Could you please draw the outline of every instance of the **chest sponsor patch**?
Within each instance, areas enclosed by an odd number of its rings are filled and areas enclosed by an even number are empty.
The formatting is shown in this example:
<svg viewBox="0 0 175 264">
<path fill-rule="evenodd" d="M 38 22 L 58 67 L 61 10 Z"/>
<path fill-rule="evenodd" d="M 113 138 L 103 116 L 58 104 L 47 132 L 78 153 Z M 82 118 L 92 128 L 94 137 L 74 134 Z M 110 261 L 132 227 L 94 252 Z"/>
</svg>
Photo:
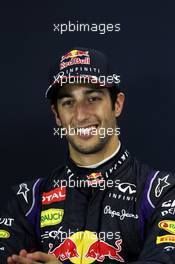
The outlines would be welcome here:
<svg viewBox="0 0 175 264">
<path fill-rule="evenodd" d="M 50 226 L 58 224 L 62 222 L 63 214 L 64 216 L 64 211 L 63 209 L 59 209 L 51 208 L 52 209 L 45 210 L 41 212 L 41 219 L 40 224 L 41 228 L 46 226 Z"/>
<path fill-rule="evenodd" d="M 131 218 L 138 219 L 138 215 L 133 213 L 128 212 L 127 213 L 125 209 L 119 210 L 121 211 L 112 210 L 111 206 L 110 205 L 106 205 L 104 208 L 104 214 L 108 214 L 113 218 L 114 216 L 119 218 L 122 222 L 125 218 Z"/>
<path fill-rule="evenodd" d="M 175 221 L 169 220 L 164 220 L 158 223 L 158 227 L 172 234 L 175 234 Z"/>
<path fill-rule="evenodd" d="M 165 248 L 164 246 L 164 251 L 169 251 L 167 252 L 174 251 L 175 249 L 175 247 L 173 246 L 166 246 Z"/>
<path fill-rule="evenodd" d="M 164 236 L 158 236 L 156 242 L 156 244 L 167 243 L 175 243 L 175 235 L 166 235 Z"/>
<path fill-rule="evenodd" d="M 161 207 L 175 207 L 175 200 L 169 200 L 164 202 L 163 202 Z"/>
<path fill-rule="evenodd" d="M 44 192 L 42 195 L 42 204 L 50 204 L 56 202 L 62 201 L 65 200 L 66 196 L 66 187 L 59 187 L 57 188 L 56 188 L 53 190 L 49 192 Z"/>
<path fill-rule="evenodd" d="M 10 233 L 8 231 L 0 229 L 0 238 L 2 238 L 6 239 L 10 237 Z"/>
<path fill-rule="evenodd" d="M 12 218 L 0 218 L 0 225 L 12 226 L 12 222 L 15 220 Z"/>
</svg>

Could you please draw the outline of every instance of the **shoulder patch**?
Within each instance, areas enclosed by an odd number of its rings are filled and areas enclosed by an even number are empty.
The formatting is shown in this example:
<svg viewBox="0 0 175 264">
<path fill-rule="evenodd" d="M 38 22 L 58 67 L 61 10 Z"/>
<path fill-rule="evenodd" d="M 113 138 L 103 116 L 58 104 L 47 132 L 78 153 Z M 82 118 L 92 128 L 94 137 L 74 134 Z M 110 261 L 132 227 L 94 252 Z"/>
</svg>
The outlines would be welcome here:
<svg viewBox="0 0 175 264">
<path fill-rule="evenodd" d="M 38 178 L 37 180 L 28 181 L 21 183 L 18 185 L 12 187 L 13 192 L 15 193 L 16 197 L 19 202 L 20 206 L 22 209 L 25 215 L 29 214 L 29 213 L 34 205 L 35 201 L 35 195 L 36 191 L 39 187 L 42 180 L 43 180 L 42 178 Z"/>
<path fill-rule="evenodd" d="M 155 207 L 158 202 L 167 192 L 174 184 L 175 187 L 175 177 L 172 173 L 156 171 L 153 176 L 150 180 L 149 186 L 147 194 L 147 198 L 152 208 L 156 208 Z"/>
</svg>

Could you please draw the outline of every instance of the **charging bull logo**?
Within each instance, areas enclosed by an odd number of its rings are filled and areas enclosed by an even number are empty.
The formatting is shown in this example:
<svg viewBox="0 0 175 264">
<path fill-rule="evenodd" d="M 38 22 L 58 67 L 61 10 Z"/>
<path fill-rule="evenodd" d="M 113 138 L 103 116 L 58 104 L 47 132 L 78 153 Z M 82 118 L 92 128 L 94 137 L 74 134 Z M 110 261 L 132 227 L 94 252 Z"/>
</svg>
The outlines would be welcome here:
<svg viewBox="0 0 175 264">
<path fill-rule="evenodd" d="M 50 243 L 49 245 L 49 249 L 50 248 L 48 253 L 51 254 L 55 255 L 55 256 L 60 258 L 61 261 L 63 261 L 70 258 L 77 257 L 79 256 L 77 252 L 76 245 L 70 238 L 66 238 L 68 239 L 65 239 L 63 243 L 62 243 L 57 247 L 55 249 L 51 249 L 53 248 L 53 244 Z"/>
<path fill-rule="evenodd" d="M 75 50 L 73 50 L 69 52 L 61 57 L 61 62 L 67 59 L 72 58 L 84 56 L 89 56 L 89 52 L 87 51 Z"/>
<path fill-rule="evenodd" d="M 99 261 L 102 262 L 104 261 L 106 255 L 107 256 L 111 259 L 114 259 L 120 262 L 124 262 L 124 259 L 117 253 L 121 251 L 121 246 L 122 240 L 120 239 L 115 242 L 116 247 L 112 246 L 107 243 L 103 241 L 97 241 L 91 245 L 85 257 L 89 257 L 94 258 Z"/>
<path fill-rule="evenodd" d="M 61 70 L 69 66 L 78 65 L 78 64 L 82 65 L 83 64 L 88 65 L 90 64 L 90 60 L 89 53 L 88 51 L 74 50 L 73 50 L 69 52 L 63 56 L 62 56 L 60 64 L 60 70 Z"/>
<path fill-rule="evenodd" d="M 92 180 L 94 180 L 98 178 L 101 178 L 102 176 L 101 172 L 96 172 L 98 173 L 93 172 L 95 173 L 91 173 L 90 175 L 87 175 L 87 179 Z"/>
<path fill-rule="evenodd" d="M 105 180 L 104 179 L 101 173 L 102 172 L 93 172 L 95 173 L 91 173 L 91 174 L 86 176 L 87 180 L 88 187 L 89 186 L 93 186 L 95 187 L 98 183 L 98 185 L 102 183 L 104 183 Z"/>
<path fill-rule="evenodd" d="M 122 250 L 121 246 L 122 242 L 122 239 L 116 240 L 115 242 L 115 246 L 110 245 L 110 244 L 98 239 L 97 235 L 95 233 L 85 230 L 87 231 L 80 231 L 75 233 L 71 236 L 67 238 L 58 246 L 54 248 L 53 249 L 53 244 L 49 243 L 49 249 L 48 254 L 52 254 L 62 261 L 64 261 L 68 259 L 73 263 L 78 264 L 88 264 L 92 263 L 96 261 L 103 262 L 106 256 L 110 259 L 115 260 L 119 262 L 124 262 L 124 259 L 118 254 Z"/>
</svg>

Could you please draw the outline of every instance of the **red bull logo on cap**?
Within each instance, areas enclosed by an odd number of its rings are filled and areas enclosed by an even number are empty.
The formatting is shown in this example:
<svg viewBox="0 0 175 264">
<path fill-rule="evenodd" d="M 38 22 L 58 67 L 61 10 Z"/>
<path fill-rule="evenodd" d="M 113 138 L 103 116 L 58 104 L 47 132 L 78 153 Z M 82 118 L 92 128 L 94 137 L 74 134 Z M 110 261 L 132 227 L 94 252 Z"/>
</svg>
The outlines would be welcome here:
<svg viewBox="0 0 175 264">
<path fill-rule="evenodd" d="M 87 51 L 75 50 L 73 50 L 69 52 L 61 57 L 61 62 L 67 59 L 72 58 L 84 56 L 89 56 L 89 52 Z"/>
<path fill-rule="evenodd" d="M 65 239 L 60 245 L 55 248 L 53 248 L 53 244 L 49 244 L 49 248 L 48 254 L 52 254 L 62 261 L 69 259 L 72 263 L 79 264 L 88 264 L 92 263 L 96 261 L 103 262 L 106 257 L 113 260 L 117 260 L 119 262 L 124 262 L 124 259 L 118 254 L 122 250 L 121 246 L 122 242 L 122 238 L 115 241 L 115 246 L 113 246 L 106 242 L 102 241 L 98 239 L 97 235 L 92 232 L 86 230 L 84 231 L 80 231 L 75 233 L 71 236 L 70 237 Z"/>
<path fill-rule="evenodd" d="M 66 54 L 62 56 L 60 64 L 60 70 L 61 70 L 69 66 L 80 64 L 82 65 L 83 64 L 90 64 L 90 60 L 89 53 L 88 51 L 74 50 L 71 51 Z M 67 60 L 68 59 L 70 60 Z"/>
</svg>

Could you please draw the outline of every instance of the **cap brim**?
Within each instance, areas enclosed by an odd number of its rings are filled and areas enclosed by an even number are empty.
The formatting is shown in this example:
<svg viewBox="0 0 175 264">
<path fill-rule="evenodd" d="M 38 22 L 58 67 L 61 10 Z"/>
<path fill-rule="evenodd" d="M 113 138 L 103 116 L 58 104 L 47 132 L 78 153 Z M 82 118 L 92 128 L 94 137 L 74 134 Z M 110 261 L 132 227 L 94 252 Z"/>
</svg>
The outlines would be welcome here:
<svg viewBox="0 0 175 264">
<path fill-rule="evenodd" d="M 45 96 L 45 98 L 50 99 L 52 99 L 55 95 L 56 89 L 63 86 L 65 84 L 73 84 L 73 83 L 66 82 L 62 83 L 61 80 L 62 79 L 66 79 L 77 78 L 77 80 L 81 78 L 85 77 L 84 75 L 80 75 L 78 76 L 65 76 L 55 81 L 50 85 L 46 91 Z M 74 82 L 74 84 L 78 84 L 84 83 L 87 84 L 87 83 L 94 84 L 99 84 L 100 87 L 106 87 L 110 88 L 111 87 L 116 86 L 117 89 L 120 90 L 118 86 L 119 85 L 114 82 L 107 83 L 109 82 L 89 81 L 95 78 L 99 78 L 97 76 L 87 75 L 86 75 L 86 82 L 84 79 L 83 82 Z"/>
</svg>

